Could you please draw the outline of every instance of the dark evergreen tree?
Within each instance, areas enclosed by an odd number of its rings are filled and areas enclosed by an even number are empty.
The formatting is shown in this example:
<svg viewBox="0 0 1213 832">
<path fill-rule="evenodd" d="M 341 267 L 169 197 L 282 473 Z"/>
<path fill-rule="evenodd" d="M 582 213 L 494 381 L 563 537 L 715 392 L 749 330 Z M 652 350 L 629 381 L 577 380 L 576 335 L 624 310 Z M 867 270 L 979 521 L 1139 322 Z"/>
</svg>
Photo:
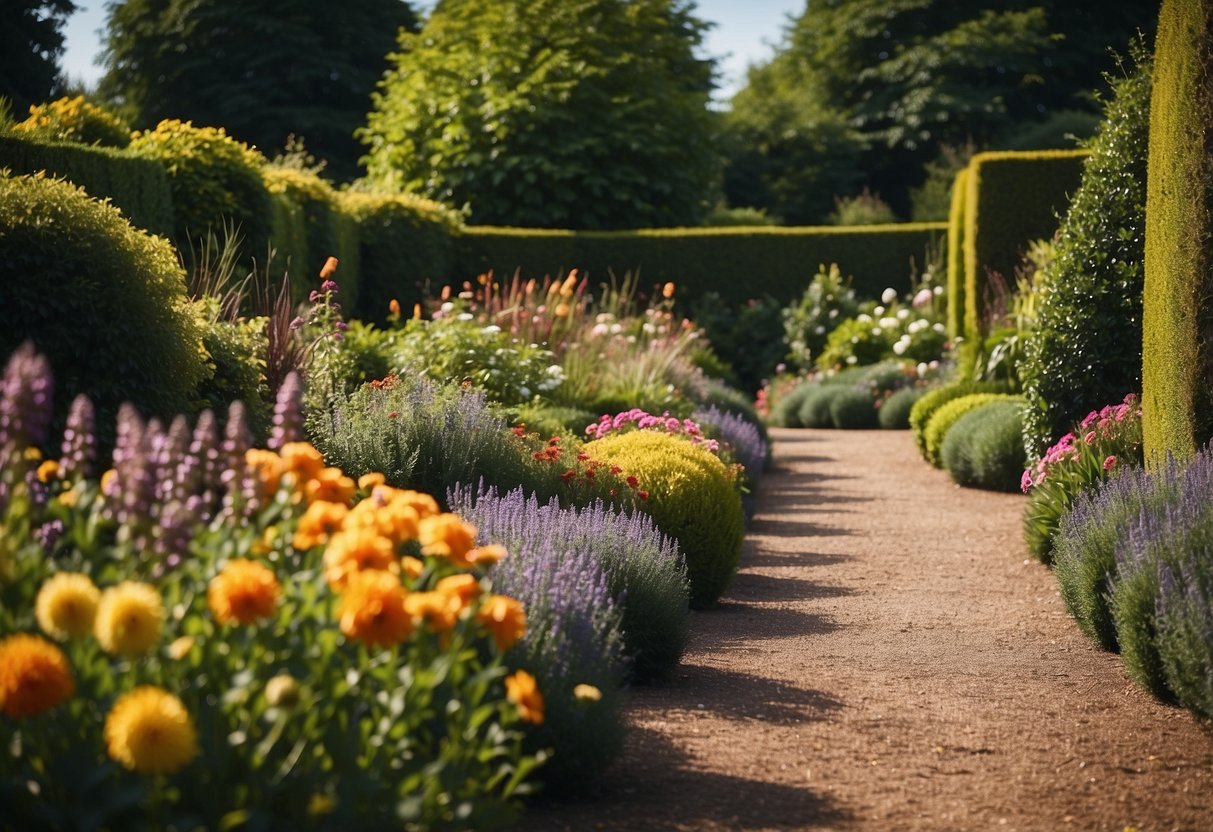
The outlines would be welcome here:
<svg viewBox="0 0 1213 832">
<path fill-rule="evenodd" d="M 64 47 L 63 24 L 77 8 L 70 0 L 0 0 L 0 96 L 7 98 L 11 104 L 14 116 L 20 118 L 26 114 L 30 105 L 47 101 L 56 96 L 64 84 L 58 61 Z"/>
</svg>

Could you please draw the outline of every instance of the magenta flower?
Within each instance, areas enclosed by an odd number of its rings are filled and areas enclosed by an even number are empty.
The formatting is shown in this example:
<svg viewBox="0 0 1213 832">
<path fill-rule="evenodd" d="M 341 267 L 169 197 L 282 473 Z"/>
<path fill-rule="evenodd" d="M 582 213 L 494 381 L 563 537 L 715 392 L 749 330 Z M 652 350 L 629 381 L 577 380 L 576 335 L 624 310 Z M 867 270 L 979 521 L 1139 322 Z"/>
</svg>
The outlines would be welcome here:
<svg viewBox="0 0 1213 832">
<path fill-rule="evenodd" d="M 1112 469 L 1117 463 L 1117 457 L 1114 455 L 1110 455 L 1103 461 L 1103 470 L 1108 471 Z"/>
<path fill-rule="evenodd" d="M 1025 469 L 1021 477 L 1021 491 L 1026 493 L 1033 484 L 1032 473 L 1032 469 Z"/>
</svg>

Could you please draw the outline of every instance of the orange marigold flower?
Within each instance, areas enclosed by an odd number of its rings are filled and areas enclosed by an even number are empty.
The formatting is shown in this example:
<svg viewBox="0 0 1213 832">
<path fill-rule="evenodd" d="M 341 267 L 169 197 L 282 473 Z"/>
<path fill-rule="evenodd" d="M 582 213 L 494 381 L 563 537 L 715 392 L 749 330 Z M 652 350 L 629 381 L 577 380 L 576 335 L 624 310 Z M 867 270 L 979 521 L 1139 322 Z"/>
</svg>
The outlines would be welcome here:
<svg viewBox="0 0 1213 832">
<path fill-rule="evenodd" d="M 339 264 L 338 258 L 329 256 L 321 270 L 319 275 L 322 280 L 329 280 L 335 273 Z"/>
<path fill-rule="evenodd" d="M 481 589 L 479 580 L 473 575 L 466 573 L 441 578 L 434 587 L 437 592 L 450 596 L 458 598 L 462 608 L 479 596 Z"/>
<path fill-rule="evenodd" d="M 409 507 L 416 511 L 419 518 L 425 518 L 440 514 L 440 508 L 436 500 L 429 494 L 412 490 L 405 490 L 393 489 L 387 503 L 398 503 Z"/>
<path fill-rule="evenodd" d="M 297 484 L 311 479 L 325 467 L 323 457 L 309 442 L 292 442 L 284 444 L 280 451 L 280 456 L 284 473 L 289 472 L 295 474 Z"/>
<path fill-rule="evenodd" d="M 402 311 L 398 299 L 392 298 L 389 302 L 389 311 L 392 316 L 399 317 Z"/>
<path fill-rule="evenodd" d="M 443 632 L 454 628 L 463 605 L 459 596 L 436 591 L 416 592 L 409 594 L 405 600 L 405 607 L 410 616 L 422 620 L 436 631 Z"/>
<path fill-rule="evenodd" d="M 74 691 L 74 684 L 66 657 L 57 646 L 38 636 L 27 634 L 17 634 L 0 641 L 0 712 L 14 718 L 37 715 L 57 706 L 70 697 Z"/>
<path fill-rule="evenodd" d="M 525 635 L 527 622 L 525 610 L 519 600 L 501 595 L 491 595 L 483 603 L 478 614 L 478 619 L 490 633 L 501 650 L 507 651 Z"/>
<path fill-rule="evenodd" d="M 475 527 L 465 522 L 455 514 L 444 513 L 423 518 L 419 524 L 418 538 L 422 546 L 422 553 L 429 556 L 445 557 L 458 566 L 467 567 L 471 565 L 467 558 L 467 554 L 474 546 L 477 531 Z"/>
<path fill-rule="evenodd" d="M 392 647 L 406 640 L 412 631 L 412 616 L 406 608 L 408 594 L 395 574 L 378 570 L 368 570 L 352 574 L 340 599 L 338 617 L 341 631 L 349 639 L 372 645 Z"/>
<path fill-rule="evenodd" d="M 295 549 L 303 551 L 325 543 L 344 525 L 350 510 L 345 504 L 323 501 L 310 503 L 298 523 L 291 543 Z"/>
<path fill-rule="evenodd" d="M 355 506 L 345 524 L 347 528 L 358 528 L 373 529 L 396 544 L 415 539 L 417 535 L 419 516 L 416 510 L 400 495 L 404 492 L 398 492 L 387 502 L 383 502 L 387 495 L 381 488 L 376 488 L 371 497 Z"/>
<path fill-rule="evenodd" d="M 508 554 L 507 550 L 504 546 L 497 544 L 491 544 L 474 548 L 467 553 L 467 560 L 471 563 L 478 566 L 490 566 L 498 562 Z"/>
<path fill-rule="evenodd" d="M 386 481 L 384 474 L 377 472 L 369 472 L 360 476 L 357 481 L 358 490 L 370 490 L 378 486 L 384 485 Z"/>
<path fill-rule="evenodd" d="M 189 713 L 180 699 L 172 693 L 156 686 L 141 686 L 120 697 L 106 719 L 104 733 L 109 756 L 128 769 L 145 774 L 174 774 L 182 769 L 198 756 L 197 732 Z"/>
<path fill-rule="evenodd" d="M 538 688 L 534 676 L 523 670 L 519 670 L 505 679 L 507 699 L 516 705 L 520 718 L 524 721 L 537 725 L 542 725 L 544 720 L 544 699 Z"/>
<path fill-rule="evenodd" d="M 354 574 L 366 570 L 377 570 L 395 573 L 398 569 L 393 542 L 373 529 L 353 528 L 336 533 L 330 540 L 324 554 L 325 578 L 334 589 L 342 590 Z"/>
<path fill-rule="evenodd" d="M 357 490 L 357 484 L 339 469 L 330 467 L 317 472 L 303 487 L 304 494 L 309 504 L 318 500 L 322 501 L 340 503 L 348 503 L 354 496 Z"/>
<path fill-rule="evenodd" d="M 208 589 L 208 604 L 217 622 L 221 625 L 234 621 L 246 625 L 273 614 L 282 593 L 282 588 L 273 571 L 261 563 L 246 559 L 235 559 L 228 562 L 210 582 Z"/>
<path fill-rule="evenodd" d="M 93 628 L 101 593 L 89 577 L 83 574 L 62 572 L 53 576 L 42 586 L 35 600 L 35 615 L 43 631 L 55 638 L 81 637 L 89 634 Z"/>
<path fill-rule="evenodd" d="M 55 460 L 45 460 L 36 468 L 36 476 L 39 481 L 45 484 L 58 477 L 60 469 L 59 463 Z"/>
<path fill-rule="evenodd" d="M 250 471 L 255 474 L 262 487 L 262 491 L 266 497 L 273 497 L 278 490 L 283 469 L 283 462 L 280 456 L 272 450 L 257 448 L 253 448 L 246 451 L 245 460 Z"/>
<path fill-rule="evenodd" d="M 411 579 L 415 580 L 421 576 L 425 568 L 424 562 L 415 557 L 406 555 L 401 560 L 401 566 L 404 574 Z"/>
<path fill-rule="evenodd" d="M 674 282 L 666 282 L 662 289 L 662 294 L 663 298 L 668 299 L 672 298 L 675 293 L 676 288 Z"/>
<path fill-rule="evenodd" d="M 147 652 L 159 638 L 165 614 L 162 600 L 154 587 L 144 583 L 127 581 L 103 591 L 99 603 L 94 628 L 95 635 L 101 645 L 107 652 L 120 654 L 129 657 L 137 656 Z"/>
</svg>

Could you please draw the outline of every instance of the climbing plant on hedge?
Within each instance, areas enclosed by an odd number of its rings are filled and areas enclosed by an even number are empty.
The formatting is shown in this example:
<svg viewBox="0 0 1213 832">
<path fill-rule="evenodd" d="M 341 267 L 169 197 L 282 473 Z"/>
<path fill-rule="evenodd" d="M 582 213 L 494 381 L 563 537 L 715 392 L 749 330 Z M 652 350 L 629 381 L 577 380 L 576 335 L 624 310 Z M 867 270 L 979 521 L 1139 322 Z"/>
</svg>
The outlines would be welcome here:
<svg viewBox="0 0 1213 832">
<path fill-rule="evenodd" d="M 1126 390 L 1140 390 L 1146 169 L 1151 73 L 1150 59 L 1138 47 L 1135 51 L 1136 70 L 1112 81 L 1113 94 L 1083 170 L 1082 181 L 1059 233 L 1055 258 L 1043 275 L 1037 328 L 1026 340 L 1020 373 L 1027 402 L 1024 415 L 1025 448 L 1030 458 L 1038 457 L 1068 424 L 1080 420 L 1094 402 L 1120 399 Z"/>
<path fill-rule="evenodd" d="M 1213 227 L 1210 180 L 1213 168 L 1207 149 L 1213 138 L 1213 88 L 1209 74 L 1213 66 L 1213 4 L 1205 0 L 1167 0 L 1162 7 L 1156 51 L 1155 87 L 1150 105 L 1149 180 L 1146 211 L 1143 394 L 1143 430 L 1147 459 L 1159 459 L 1167 452 L 1189 457 L 1213 432 L 1213 392 L 1208 344 L 1213 331 L 1213 311 L 1209 299 L 1213 267 L 1208 246 Z"/>
</svg>

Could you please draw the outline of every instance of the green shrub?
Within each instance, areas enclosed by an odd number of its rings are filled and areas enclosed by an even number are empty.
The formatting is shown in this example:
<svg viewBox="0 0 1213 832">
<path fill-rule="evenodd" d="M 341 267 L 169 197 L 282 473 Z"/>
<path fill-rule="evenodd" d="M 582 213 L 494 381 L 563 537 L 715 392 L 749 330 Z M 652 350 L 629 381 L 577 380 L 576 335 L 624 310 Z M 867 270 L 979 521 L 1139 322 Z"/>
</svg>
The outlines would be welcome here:
<svg viewBox="0 0 1213 832">
<path fill-rule="evenodd" d="M 865 187 L 861 193 L 852 197 L 835 197 L 835 209 L 829 216 L 829 222 L 834 225 L 843 226 L 878 225 L 895 223 L 897 219 L 891 207 L 876 194 L 872 193 Z"/>
<path fill-rule="evenodd" d="M 834 427 L 832 412 L 832 405 L 834 398 L 849 388 L 839 385 L 832 385 L 819 382 L 808 384 L 809 389 L 802 399 L 798 414 L 799 427 L 817 429 Z"/>
<path fill-rule="evenodd" d="M 1106 106 L 1106 116 L 1084 167 L 1082 180 L 1059 232 L 1054 259 L 1045 272 L 1037 310 L 1037 325 L 1026 340 L 1020 374 L 1028 406 L 1025 411 L 1025 446 L 1030 457 L 1040 456 L 1051 440 L 1084 415 L 1091 402 L 1114 400 L 1127 390 L 1140 391 L 1146 168 L 1151 80 L 1149 62 L 1144 60 L 1135 72 L 1113 82 L 1114 97 Z"/>
<path fill-rule="evenodd" d="M 841 429 L 870 429 L 879 427 L 878 416 L 872 396 L 867 390 L 844 387 L 839 389 L 832 396 L 829 403 L 829 412 L 832 426 Z"/>
<path fill-rule="evenodd" d="M 831 263 L 828 269 L 823 263 L 799 300 L 782 310 L 784 336 L 788 359 L 795 365 L 802 368 L 811 368 L 824 349 L 830 333 L 844 321 L 852 318 L 859 312 L 859 304 L 849 278 L 844 279 L 837 263 Z"/>
<path fill-rule="evenodd" d="M 726 303 L 717 292 L 709 292 L 699 296 L 691 307 L 689 316 L 706 334 L 713 350 L 733 371 L 736 384 L 751 397 L 773 373 L 776 366 L 785 359 L 786 348 L 781 339 L 774 337 L 781 325 L 782 307 L 777 300 L 769 296 L 750 299 L 740 306 Z"/>
<path fill-rule="evenodd" d="M 1208 2 L 1163 2 L 1156 45 L 1153 95 L 1149 105 L 1148 177 L 1139 158 L 1131 169 L 1146 179 L 1144 254 L 1143 362 L 1142 366 L 1147 454 L 1154 459 L 1169 451 L 1187 458 L 1213 434 L 1213 391 L 1210 386 L 1210 294 L 1213 289 L 1213 265 L 1208 244 L 1213 227 L 1210 145 L 1211 104 L 1207 93 L 1212 35 Z M 1125 150 L 1146 156 L 1146 142 L 1134 133 L 1133 146 Z M 1141 196 L 1141 180 L 1134 180 L 1134 198 Z M 1118 333 L 1130 338 L 1135 331 L 1124 325 Z M 1141 284 L 1135 281 L 1130 288 L 1142 292 Z M 1132 354 L 1123 347 L 1125 362 Z"/>
<path fill-rule="evenodd" d="M 805 427 L 800 418 L 800 410 L 806 398 L 811 395 L 817 387 L 812 381 L 802 381 L 789 392 L 777 400 L 772 408 L 767 421 L 773 426 L 794 428 Z"/>
<path fill-rule="evenodd" d="M 269 391 L 264 377 L 266 345 L 263 329 L 266 320 L 259 318 L 229 321 L 218 318 L 218 302 L 212 297 L 197 303 L 202 330 L 202 342 L 207 354 L 208 377 L 199 385 L 197 393 L 199 408 L 208 408 L 217 413 L 226 413 L 230 404 L 238 400 L 244 402 L 249 425 L 258 443 L 263 443 L 269 434 L 273 402 L 269 400 Z"/>
<path fill-rule="evenodd" d="M 186 240 L 200 238 L 211 228 L 219 229 L 224 222 L 234 222 L 245 239 L 242 262 L 254 257 L 262 263 L 270 244 L 274 207 L 260 174 L 265 159 L 256 151 L 228 136 L 222 128 L 198 128 L 189 123 L 171 119 L 162 121 L 155 129 L 135 133 L 129 148 L 134 155 L 160 162 L 167 172 L 172 195 L 175 220 L 175 235 L 179 248 L 185 249 Z"/>
<path fill-rule="evenodd" d="M 1025 461 L 1022 443 L 1022 398 L 1014 397 L 1003 400 L 990 401 L 961 416 L 947 433 L 942 444 L 941 457 L 944 466 L 954 481 L 963 486 L 999 491 L 1014 492 L 1019 490 Z"/>
<path fill-rule="evenodd" d="M 56 142 L 73 142 L 88 145 L 97 145 L 122 149 L 129 145 L 131 138 L 131 127 L 125 121 L 115 114 L 86 100 L 83 95 L 70 98 L 64 97 L 48 103 L 31 106 L 29 118 L 13 126 L 14 132 Z"/>
<path fill-rule="evenodd" d="M 861 313 L 860 317 L 845 320 L 829 333 L 825 346 L 816 361 L 818 368 L 827 369 L 852 365 L 871 365 L 891 354 L 895 339 L 894 332 L 875 325 L 870 316 Z"/>
<path fill-rule="evenodd" d="M 1162 659 L 1158 649 L 1155 611 L 1159 589 L 1157 563 L 1151 563 L 1149 568 L 1138 568 L 1126 575 L 1122 573 L 1115 584 L 1112 599 L 1112 609 L 1119 648 L 1127 671 L 1144 688 L 1161 700 L 1174 703 L 1176 698 L 1167 684 Z"/>
<path fill-rule="evenodd" d="M 927 388 L 915 387 L 906 387 L 894 392 L 885 399 L 878 412 L 878 420 L 880 428 L 897 430 L 908 429 L 910 425 L 909 419 L 911 410 L 914 404 L 927 392 Z"/>
<path fill-rule="evenodd" d="M 942 447 L 948 433 L 960 418 L 971 411 L 991 402 L 1009 398 L 1006 394 L 990 393 L 974 393 L 953 399 L 936 409 L 923 430 L 925 457 L 934 467 L 943 467 Z"/>
<path fill-rule="evenodd" d="M 662 532 L 676 540 L 686 560 L 692 606 L 702 608 L 712 605 L 728 586 L 738 565 L 744 531 L 744 520 L 741 502 L 729 471 L 713 454 L 682 439 L 655 431 L 638 430 L 610 436 L 588 443 L 584 450 L 594 458 L 619 467 L 638 480 L 649 496 L 640 505 Z"/>
<path fill-rule="evenodd" d="M 452 276 L 453 238 L 458 234 L 459 218 L 455 213 L 435 202 L 409 195 L 390 196 L 346 191 L 341 194 L 340 208 L 358 223 L 358 302 L 352 307 L 355 316 L 367 321 L 381 322 L 386 318 L 390 301 L 396 299 L 405 310 L 422 301 L 427 285 L 443 283 Z"/>
<path fill-rule="evenodd" d="M 996 382 L 979 382 L 968 380 L 962 380 L 939 387 L 929 389 L 915 402 L 910 411 L 909 423 L 920 453 L 927 459 L 925 430 L 930 420 L 938 409 L 954 399 L 977 393 L 995 393 L 1006 392 L 1006 386 Z"/>
<path fill-rule="evenodd" d="M 109 198 L 135 226 L 161 235 L 171 235 L 174 228 L 174 215 L 172 195 L 165 169 L 159 162 L 134 156 L 127 152 L 103 147 L 90 147 L 78 144 L 51 142 L 15 133 L 0 134 L 0 169 L 7 168 L 15 175 L 32 174 L 43 171 L 52 176 L 64 178 L 84 188 L 90 196 L 99 199 Z"/>
<path fill-rule="evenodd" d="M 0 312 L 0 354 L 8 354 L 27 338 L 52 362 L 58 389 L 56 398 L 65 409 L 76 393 L 88 393 L 98 407 L 97 425 L 111 427 L 119 404 L 128 400 L 145 414 L 169 418 L 194 406 L 197 387 L 206 374 L 200 328 L 185 298 L 185 277 L 172 247 L 165 241 L 133 228 L 116 208 L 92 199 L 72 184 L 40 177 L 0 177 L 0 279 L 5 287 Z"/>
<path fill-rule="evenodd" d="M 588 410 L 554 405 L 539 401 L 519 405 L 512 409 L 513 421 L 516 425 L 524 426 L 527 431 L 537 433 L 544 438 L 559 436 L 571 439 L 579 439 L 585 436 L 585 427 L 596 422 L 598 415 Z"/>
<path fill-rule="evenodd" d="M 804 289 L 804 264 L 839 263 L 853 278 L 853 286 L 860 296 L 877 297 L 889 284 L 889 275 L 909 275 L 908 264 L 947 230 L 945 223 L 906 223 L 877 226 L 839 227 L 685 229 L 651 229 L 621 232 L 581 232 L 481 227 L 466 227 L 456 241 L 455 275 L 468 279 L 490 270 L 499 275 L 513 275 L 517 269 L 525 278 L 564 274 L 573 267 L 594 280 L 607 280 L 611 274 L 639 273 L 647 285 L 676 281 L 682 298 L 692 300 L 708 292 L 717 292 L 727 303 L 742 304 L 752 298 L 770 295 L 783 304 L 794 300 Z"/>
<path fill-rule="evenodd" d="M 946 324 L 948 337 L 955 338 L 964 334 L 965 285 L 964 240 L 965 222 L 965 201 L 968 190 L 968 168 L 959 171 L 953 185 L 947 235 L 947 315 Z"/>
</svg>

